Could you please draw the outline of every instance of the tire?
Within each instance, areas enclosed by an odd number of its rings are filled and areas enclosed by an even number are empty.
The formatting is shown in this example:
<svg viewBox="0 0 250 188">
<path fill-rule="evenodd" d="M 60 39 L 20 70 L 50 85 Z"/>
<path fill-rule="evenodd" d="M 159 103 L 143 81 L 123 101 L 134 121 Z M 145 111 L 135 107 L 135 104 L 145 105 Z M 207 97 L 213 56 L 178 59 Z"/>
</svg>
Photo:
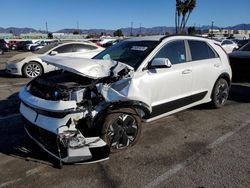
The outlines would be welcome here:
<svg viewBox="0 0 250 188">
<path fill-rule="evenodd" d="M 35 62 L 30 62 L 26 64 L 25 65 L 23 68 L 23 75 L 28 78 L 33 78 L 39 76 L 43 74 L 43 69 L 41 65 L 39 63 Z"/>
<path fill-rule="evenodd" d="M 101 136 L 104 141 L 108 144 L 111 150 L 111 152 L 115 152 L 117 151 L 126 149 L 134 145 L 138 140 L 140 136 L 141 132 L 141 119 L 133 109 L 129 109 L 125 108 L 124 109 L 120 109 L 112 112 L 108 114 L 103 118 L 104 120 Z"/>
<path fill-rule="evenodd" d="M 3 55 L 4 53 L 3 49 L 0 49 L 0 55 Z"/>
<path fill-rule="evenodd" d="M 220 108 L 225 105 L 226 102 L 228 98 L 229 94 L 229 87 L 228 83 L 225 79 L 221 78 L 215 83 L 215 84 L 212 94 L 211 99 L 212 97 L 212 102 L 211 102 L 214 108 Z"/>
</svg>

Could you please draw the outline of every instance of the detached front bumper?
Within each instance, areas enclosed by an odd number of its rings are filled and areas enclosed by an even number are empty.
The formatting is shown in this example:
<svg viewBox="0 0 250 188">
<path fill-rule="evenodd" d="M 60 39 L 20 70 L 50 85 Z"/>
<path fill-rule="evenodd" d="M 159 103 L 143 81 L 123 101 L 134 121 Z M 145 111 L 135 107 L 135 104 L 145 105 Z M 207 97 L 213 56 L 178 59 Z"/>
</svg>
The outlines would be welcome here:
<svg viewBox="0 0 250 188">
<path fill-rule="evenodd" d="M 34 140 L 39 146 L 51 155 L 61 161 L 65 163 L 79 163 L 96 162 L 108 159 L 110 151 L 109 146 L 99 137 L 82 137 L 83 143 L 78 147 L 70 147 L 70 144 L 66 145 L 64 141 L 63 143 L 59 136 L 72 127 L 72 125 L 69 125 L 69 121 L 76 119 L 83 118 L 83 113 L 79 112 L 68 112 L 62 111 L 60 114 L 60 105 L 56 105 L 54 101 L 47 101 L 38 98 L 31 95 L 24 89 L 20 93 L 21 103 L 20 108 L 20 112 L 25 120 L 25 129 L 30 138 Z M 54 109 L 57 106 L 56 112 L 52 112 L 51 109 L 47 111 L 45 110 L 45 106 L 52 107 L 54 104 Z M 39 107 L 36 105 L 40 104 Z M 28 99 L 30 99 L 28 104 Z M 63 127 L 63 132 L 61 129 Z M 41 106 L 43 107 L 41 110 Z"/>
<path fill-rule="evenodd" d="M 44 150 L 52 156 L 65 163 L 86 163 L 97 162 L 109 159 L 109 155 L 110 151 L 109 148 L 104 141 L 103 141 L 98 137 L 96 137 L 86 138 L 86 146 L 78 149 L 65 148 L 62 144 L 63 143 L 58 142 L 58 135 L 57 135 L 37 126 L 31 123 L 26 120 L 25 126 L 25 130 L 29 137 L 34 141 Z"/>
</svg>

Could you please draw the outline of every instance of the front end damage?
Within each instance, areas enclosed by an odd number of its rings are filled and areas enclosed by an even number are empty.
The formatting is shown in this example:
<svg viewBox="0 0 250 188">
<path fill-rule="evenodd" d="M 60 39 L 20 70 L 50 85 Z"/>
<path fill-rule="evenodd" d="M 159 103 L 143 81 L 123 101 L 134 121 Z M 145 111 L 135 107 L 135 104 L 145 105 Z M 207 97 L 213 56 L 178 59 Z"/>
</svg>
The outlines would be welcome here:
<svg viewBox="0 0 250 188">
<path fill-rule="evenodd" d="M 67 163 L 73 163 L 92 162 L 105 160 L 109 158 L 110 149 L 106 142 L 103 141 L 100 129 L 102 122 L 98 121 L 101 114 L 106 112 L 106 109 L 112 104 L 109 100 L 112 95 L 112 101 L 116 97 L 118 101 L 122 100 L 123 95 L 114 89 L 117 88 L 121 90 L 126 87 L 130 79 L 132 71 L 131 69 L 125 68 L 115 71 L 111 69 L 118 65 L 110 67 L 111 72 L 106 73 L 106 76 L 103 72 L 101 78 L 91 78 L 71 72 L 62 70 L 51 72 L 34 79 L 21 90 L 19 95 L 21 100 L 20 111 L 26 122 L 25 129 L 28 135 L 41 147 L 50 154 L 62 162 Z M 111 92 L 113 94 L 107 94 Z"/>
</svg>

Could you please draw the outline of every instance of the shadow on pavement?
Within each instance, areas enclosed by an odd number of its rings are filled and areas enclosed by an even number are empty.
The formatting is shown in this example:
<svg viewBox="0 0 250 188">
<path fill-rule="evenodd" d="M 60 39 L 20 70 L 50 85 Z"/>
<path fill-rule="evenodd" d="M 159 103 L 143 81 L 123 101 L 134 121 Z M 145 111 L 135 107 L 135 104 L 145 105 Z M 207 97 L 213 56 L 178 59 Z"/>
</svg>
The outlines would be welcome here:
<svg viewBox="0 0 250 188">
<path fill-rule="evenodd" d="M 22 76 L 12 75 L 5 72 L 7 71 L 3 70 L 0 70 L 0 78 L 23 78 Z"/>
<path fill-rule="evenodd" d="M 19 101 L 18 93 L 14 93 L 5 100 L 0 101 L 0 153 L 24 160 L 29 161 L 45 164 L 49 166 L 56 165 L 59 163 L 55 159 L 50 156 L 31 140 L 26 133 L 24 129 L 24 122 L 22 118 L 19 114 L 20 99 Z"/>
<path fill-rule="evenodd" d="M 0 145 L 0 153 L 16 158 L 21 159 L 25 161 L 31 161 L 37 163 L 44 164 L 49 166 L 53 166 L 58 164 L 58 162 L 44 151 L 29 138 L 24 129 L 24 121 L 23 121 L 21 116 L 19 116 L 3 121 L 2 119 L 0 122 L 0 138 L 1 136 Z"/>
<path fill-rule="evenodd" d="M 20 102 L 18 94 L 18 92 L 15 93 L 11 95 L 7 98 L 5 100 L 1 100 L 0 103 L 0 116 L 7 116 L 11 114 L 15 114 L 19 112 L 19 108 Z"/>
</svg>

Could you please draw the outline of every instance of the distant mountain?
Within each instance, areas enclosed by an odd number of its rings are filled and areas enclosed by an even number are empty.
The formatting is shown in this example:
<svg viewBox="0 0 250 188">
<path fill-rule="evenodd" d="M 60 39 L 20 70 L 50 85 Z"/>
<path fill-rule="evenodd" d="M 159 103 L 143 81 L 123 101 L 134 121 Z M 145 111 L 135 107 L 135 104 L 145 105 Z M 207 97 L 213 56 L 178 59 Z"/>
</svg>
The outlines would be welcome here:
<svg viewBox="0 0 250 188">
<path fill-rule="evenodd" d="M 46 31 L 41 31 L 31 28 L 22 28 L 12 27 L 4 28 L 0 27 L 0 33 L 13 33 L 14 35 L 18 35 L 28 33 L 40 32 L 41 33 L 46 33 Z"/>
<path fill-rule="evenodd" d="M 238 30 L 250 30 L 250 24 L 240 24 L 238 25 L 227 27 L 227 29 Z"/>
<path fill-rule="evenodd" d="M 156 27 L 148 28 L 143 27 L 139 28 L 133 28 L 131 32 L 135 35 L 140 34 L 145 34 L 150 35 L 157 34 L 174 33 L 175 31 L 175 27 L 171 27 L 160 26 Z M 0 33 L 12 33 L 15 35 L 19 35 L 21 34 L 38 32 L 42 33 L 46 33 L 46 31 L 41 31 L 31 28 L 22 28 L 12 27 L 4 28 L 0 27 Z M 103 33 L 112 35 L 115 30 L 105 29 L 81 29 L 81 33 L 86 34 L 99 34 Z M 214 26 L 215 29 L 223 28 L 224 29 L 243 30 L 250 30 L 250 24 L 238 24 L 238 25 L 226 27 L 222 27 Z M 61 30 L 56 31 L 56 32 L 61 33 L 72 33 L 77 30 L 75 29 L 70 29 L 66 28 Z M 122 32 L 126 35 L 130 35 L 131 31 L 131 28 L 121 28 Z M 195 27 L 198 29 L 203 30 L 207 30 L 211 28 L 211 25 L 205 25 L 200 27 Z"/>
</svg>

